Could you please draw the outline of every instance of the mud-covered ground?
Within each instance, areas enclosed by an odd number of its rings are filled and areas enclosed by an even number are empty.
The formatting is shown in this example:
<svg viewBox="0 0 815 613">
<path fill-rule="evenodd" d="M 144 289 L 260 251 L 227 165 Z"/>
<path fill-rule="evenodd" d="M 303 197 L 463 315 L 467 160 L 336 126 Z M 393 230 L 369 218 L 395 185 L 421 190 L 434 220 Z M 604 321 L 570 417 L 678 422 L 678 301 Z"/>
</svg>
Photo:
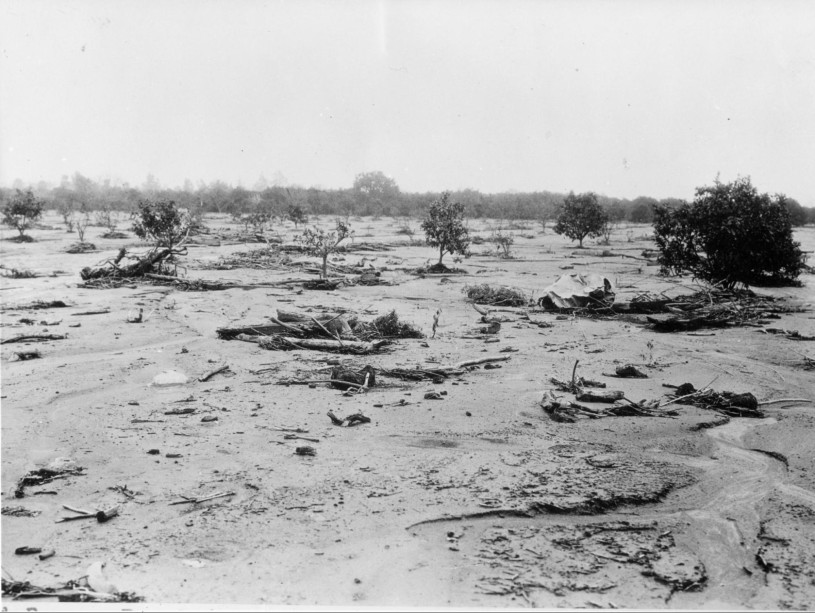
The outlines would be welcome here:
<svg viewBox="0 0 815 613">
<path fill-rule="evenodd" d="M 79 289 L 79 270 L 114 256 L 120 246 L 142 249 L 135 238 L 110 240 L 88 233 L 98 252 L 70 256 L 64 251 L 74 240 L 51 214 L 29 245 L 0 240 L 4 274 L 15 268 L 38 272 L 38 278 L 2 278 L 2 340 L 22 334 L 68 335 L 62 340 L 2 345 L 2 563 L 4 579 L 48 588 L 81 578 L 95 562 L 103 562 L 109 589 L 137 594 L 150 604 L 399 606 L 458 607 L 808 609 L 815 607 L 815 404 L 795 400 L 765 405 L 766 419 L 722 418 L 711 411 L 679 404 L 673 417 L 618 417 L 555 423 L 538 405 L 552 378 L 569 379 L 577 359 L 581 376 L 605 382 L 634 400 L 661 398 L 668 383 L 752 393 L 760 400 L 815 398 L 815 371 L 806 369 L 815 344 L 747 327 L 663 335 L 623 319 L 565 318 L 525 307 L 492 310 L 504 320 L 496 342 L 483 341 L 479 316 L 461 292 L 465 285 L 484 283 L 517 287 L 534 299 L 564 271 L 600 272 L 615 282 L 618 302 L 648 292 L 691 293 L 691 280 L 664 279 L 639 254 L 652 246 L 645 226 L 618 229 L 607 249 L 634 257 L 598 257 L 539 227 L 515 230 L 514 259 L 499 259 L 489 243 L 473 246 L 473 256 L 458 263 L 468 274 L 420 277 L 409 271 L 436 258 L 430 247 L 408 244 L 392 219 L 352 221 L 358 242 L 399 244 L 384 252 L 349 252 L 332 259 L 337 265 L 373 264 L 390 285 L 345 287 L 331 292 L 272 287 L 278 280 L 306 277 L 297 254 L 283 267 L 217 269 L 221 257 L 262 247 L 209 239 L 210 245 L 191 247 L 181 262 L 190 278 L 238 282 L 241 288 L 200 293 L 138 283 L 115 289 Z M 434 313 L 441 308 L 436 338 L 402 340 L 372 356 L 348 356 L 309 351 L 269 351 L 249 342 L 218 340 L 216 328 L 268 322 L 278 309 L 312 314 L 350 312 L 368 320 L 392 310 L 430 335 Z M 442 384 L 382 378 L 366 393 L 348 397 L 326 385 L 276 385 L 281 378 L 326 379 L 333 363 L 393 369 L 439 366 L 486 356 L 510 356 L 499 368 L 476 368 Z M 758 293 L 786 297 L 795 308 L 772 325 L 815 336 L 815 277 L 804 274 L 802 288 L 762 289 Z M 45 466 L 82 467 L 82 473 L 24 489 L 24 497 L 14 497 L 20 477 Z M 94 511 L 117 506 L 120 514 L 109 521 L 56 521 L 73 513 L 62 505 Z M 361 412 L 373 421 L 354 427 L 332 426 L 327 411 L 343 416 Z M 603 375 L 628 362 L 638 365 L 648 379 L 617 379 Z M 31 602 L 2 598 L 9 610 L 53 606 L 54 599 Z M 51 558 L 14 554 L 22 545 L 55 551 Z M 65 308 L 21 309 L 36 300 L 63 300 Z M 815 250 L 815 228 L 796 232 L 805 249 Z M 223 493 L 230 495 L 195 504 L 170 503 Z M 36 349 L 42 358 L 19 361 L 15 352 Z M 212 217 L 210 228 L 234 230 L 224 218 Z M 489 236 L 490 222 L 475 222 L 476 235 Z M 202 383 L 198 378 L 222 365 L 230 368 Z M 297 446 L 313 446 L 316 456 L 296 455 Z M 296 232 L 288 224 L 281 232 L 288 243 Z M 427 391 L 442 392 L 441 400 L 424 400 Z M 143 323 L 127 323 L 143 308 Z"/>
</svg>

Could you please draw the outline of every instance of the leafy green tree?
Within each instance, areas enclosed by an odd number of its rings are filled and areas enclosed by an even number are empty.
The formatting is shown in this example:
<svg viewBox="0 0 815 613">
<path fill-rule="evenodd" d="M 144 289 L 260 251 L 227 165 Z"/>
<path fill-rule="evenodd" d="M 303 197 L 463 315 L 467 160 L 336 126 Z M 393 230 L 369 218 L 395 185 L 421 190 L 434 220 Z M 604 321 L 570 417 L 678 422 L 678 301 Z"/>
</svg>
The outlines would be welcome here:
<svg viewBox="0 0 815 613">
<path fill-rule="evenodd" d="M 3 223 L 18 230 L 19 234 L 18 240 L 30 243 L 33 239 L 29 236 L 25 234 L 25 231 L 32 227 L 35 221 L 41 218 L 44 210 L 44 201 L 34 196 L 31 189 L 24 191 L 16 189 L 16 193 L 4 206 L 2 210 L 3 216 Z"/>
<path fill-rule="evenodd" d="M 450 192 L 444 192 L 439 199 L 433 200 L 421 225 L 426 235 L 426 244 L 439 248 L 439 258 L 438 265 L 442 264 L 445 253 L 467 255 L 470 241 L 468 230 L 464 224 L 464 205 L 459 202 L 451 202 L 450 197 Z"/>
<path fill-rule="evenodd" d="M 678 274 L 689 272 L 697 278 L 731 288 L 737 285 L 766 285 L 771 284 L 794 285 L 798 276 L 805 266 L 806 257 L 797 242 L 793 241 L 787 198 L 781 194 L 774 196 L 759 193 L 748 178 L 739 178 L 731 183 L 715 182 L 713 186 L 698 187 L 694 202 L 673 208 L 658 206 L 654 223 L 655 239 L 660 252 L 658 260 L 665 274 Z"/>
<path fill-rule="evenodd" d="M 171 200 L 143 200 L 138 204 L 138 208 L 133 214 L 133 232 L 140 238 L 144 240 L 152 240 L 156 248 L 165 248 L 171 251 L 176 250 L 181 247 L 188 236 L 191 228 L 191 219 L 188 212 L 177 207 L 175 202 Z"/>
<path fill-rule="evenodd" d="M 341 242 L 353 234 L 348 224 L 342 220 L 336 218 L 335 223 L 336 230 L 333 232 L 327 232 L 321 228 L 305 228 L 303 232 L 297 239 L 304 247 L 309 254 L 321 258 L 321 275 L 323 279 L 327 278 L 327 260 L 329 256 L 337 251 Z"/>
<path fill-rule="evenodd" d="M 596 194 L 589 192 L 575 195 L 573 191 L 564 200 L 554 231 L 558 234 L 564 235 L 573 240 L 579 240 L 579 248 L 583 248 L 583 238 L 600 236 L 607 221 L 607 215 L 599 203 Z"/>
</svg>

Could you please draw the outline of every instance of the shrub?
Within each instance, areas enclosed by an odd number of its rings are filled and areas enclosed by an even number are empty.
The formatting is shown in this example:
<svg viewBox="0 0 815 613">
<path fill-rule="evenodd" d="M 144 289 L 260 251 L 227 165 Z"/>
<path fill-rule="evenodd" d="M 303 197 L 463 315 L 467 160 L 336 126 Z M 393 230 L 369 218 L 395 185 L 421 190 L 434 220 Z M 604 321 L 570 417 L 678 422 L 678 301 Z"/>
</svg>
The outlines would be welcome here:
<svg viewBox="0 0 815 613">
<path fill-rule="evenodd" d="M 740 178 L 727 185 L 716 180 L 713 186 L 697 187 L 695 201 L 672 208 L 659 205 L 655 208 L 654 237 L 660 252 L 658 260 L 665 274 L 693 273 L 694 277 L 729 288 L 738 285 L 796 284 L 796 279 L 805 266 L 806 257 L 800 248 L 800 244 L 792 240 L 792 229 L 787 206 L 787 198 L 782 195 L 759 194 L 748 178 Z"/>
<path fill-rule="evenodd" d="M 29 242 L 33 240 L 25 234 L 25 231 L 31 227 L 36 220 L 40 219 L 43 213 L 44 205 L 44 201 L 34 196 L 33 192 L 29 189 L 24 192 L 17 188 L 16 193 L 3 207 L 3 223 L 18 230 L 19 234 L 18 240 Z"/>
<path fill-rule="evenodd" d="M 499 227 L 490 237 L 490 241 L 495 244 L 500 256 L 506 259 L 511 258 L 511 247 L 514 243 L 514 235 L 511 233 L 505 232 Z"/>
<path fill-rule="evenodd" d="M 133 214 L 134 221 L 132 229 L 137 236 L 144 240 L 152 240 L 156 248 L 164 248 L 172 250 L 180 247 L 189 234 L 191 221 L 189 215 L 186 210 L 179 209 L 173 200 L 142 200 Z"/>
<path fill-rule="evenodd" d="M 79 240 L 79 244 L 85 244 L 85 233 L 87 228 L 90 223 L 90 214 L 86 211 L 81 213 L 80 213 L 79 217 L 75 219 L 74 223 L 78 236 Z"/>
<path fill-rule="evenodd" d="M 469 237 L 468 231 L 464 224 L 464 205 L 458 202 L 450 202 L 450 192 L 444 192 L 439 199 L 435 200 L 431 203 L 426 216 L 421 225 L 426 235 L 426 243 L 439 249 L 439 260 L 437 264 L 441 265 L 445 253 L 468 255 Z"/>
<path fill-rule="evenodd" d="M 321 275 L 324 280 L 327 276 L 327 260 L 329 255 L 338 251 L 339 243 L 353 234 L 348 224 L 340 219 L 336 219 L 336 232 L 327 232 L 321 228 L 312 229 L 306 227 L 297 240 L 302 243 L 307 253 L 321 258 Z"/>
<path fill-rule="evenodd" d="M 583 248 L 583 239 L 588 236 L 593 238 L 599 236 L 607 219 L 607 215 L 598 202 L 597 195 L 591 192 L 575 195 L 572 191 L 565 199 L 554 230 L 558 234 L 564 235 L 573 240 L 579 240 L 579 248 Z"/>
</svg>

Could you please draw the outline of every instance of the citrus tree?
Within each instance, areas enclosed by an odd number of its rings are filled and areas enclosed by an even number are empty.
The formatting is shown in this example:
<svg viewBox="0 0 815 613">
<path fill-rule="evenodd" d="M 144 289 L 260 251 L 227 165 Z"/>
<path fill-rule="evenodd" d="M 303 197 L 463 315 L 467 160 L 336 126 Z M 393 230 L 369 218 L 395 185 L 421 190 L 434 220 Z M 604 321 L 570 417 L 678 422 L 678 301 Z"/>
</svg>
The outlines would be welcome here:
<svg viewBox="0 0 815 613">
<path fill-rule="evenodd" d="M 655 207 L 654 236 L 660 252 L 658 259 L 664 274 L 691 273 L 694 277 L 730 288 L 739 285 L 794 285 L 799 274 L 804 270 L 806 258 L 798 242 L 793 241 L 787 196 L 759 193 L 748 178 L 739 178 L 731 183 L 722 183 L 717 180 L 714 185 L 697 188 L 694 201 L 673 207 L 659 205 Z"/>
<path fill-rule="evenodd" d="M 579 247 L 583 248 L 583 238 L 600 236 L 607 221 L 607 215 L 599 203 L 596 194 L 589 192 L 577 195 L 571 192 L 564 200 L 554 231 L 558 234 L 564 235 L 573 240 L 579 241 Z"/>
<path fill-rule="evenodd" d="M 464 205 L 459 202 L 451 202 L 449 192 L 444 192 L 439 199 L 432 201 L 426 215 L 421 225 L 426 235 L 426 243 L 439 249 L 439 258 L 438 265 L 442 265 L 443 256 L 448 253 L 455 254 L 467 255 L 470 241 L 468 230 L 464 224 Z"/>
<path fill-rule="evenodd" d="M 15 194 L 3 207 L 2 212 L 4 224 L 17 229 L 19 233 L 18 240 L 28 242 L 33 240 L 30 236 L 26 235 L 25 231 L 32 227 L 35 221 L 41 218 L 44 208 L 44 201 L 34 196 L 33 192 L 29 189 L 25 191 L 17 189 Z"/>
</svg>

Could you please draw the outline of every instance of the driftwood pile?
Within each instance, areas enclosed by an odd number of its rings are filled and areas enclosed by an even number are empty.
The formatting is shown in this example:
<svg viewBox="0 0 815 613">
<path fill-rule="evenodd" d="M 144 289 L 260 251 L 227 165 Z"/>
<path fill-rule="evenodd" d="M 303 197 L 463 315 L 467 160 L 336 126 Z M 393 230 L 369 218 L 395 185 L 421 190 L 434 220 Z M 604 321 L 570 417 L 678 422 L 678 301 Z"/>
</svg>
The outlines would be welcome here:
<svg viewBox="0 0 815 613">
<path fill-rule="evenodd" d="M 240 340 L 257 343 L 265 349 L 278 350 L 308 349 L 322 351 L 359 354 L 371 353 L 388 344 L 395 338 L 424 338 L 423 333 L 413 325 L 400 321 L 394 310 L 369 322 L 364 322 L 354 315 L 341 314 L 335 315 L 324 315 L 317 317 L 279 310 L 275 315 L 269 318 L 271 323 L 224 328 L 218 328 L 217 333 L 218 337 L 224 340 Z"/>
</svg>

